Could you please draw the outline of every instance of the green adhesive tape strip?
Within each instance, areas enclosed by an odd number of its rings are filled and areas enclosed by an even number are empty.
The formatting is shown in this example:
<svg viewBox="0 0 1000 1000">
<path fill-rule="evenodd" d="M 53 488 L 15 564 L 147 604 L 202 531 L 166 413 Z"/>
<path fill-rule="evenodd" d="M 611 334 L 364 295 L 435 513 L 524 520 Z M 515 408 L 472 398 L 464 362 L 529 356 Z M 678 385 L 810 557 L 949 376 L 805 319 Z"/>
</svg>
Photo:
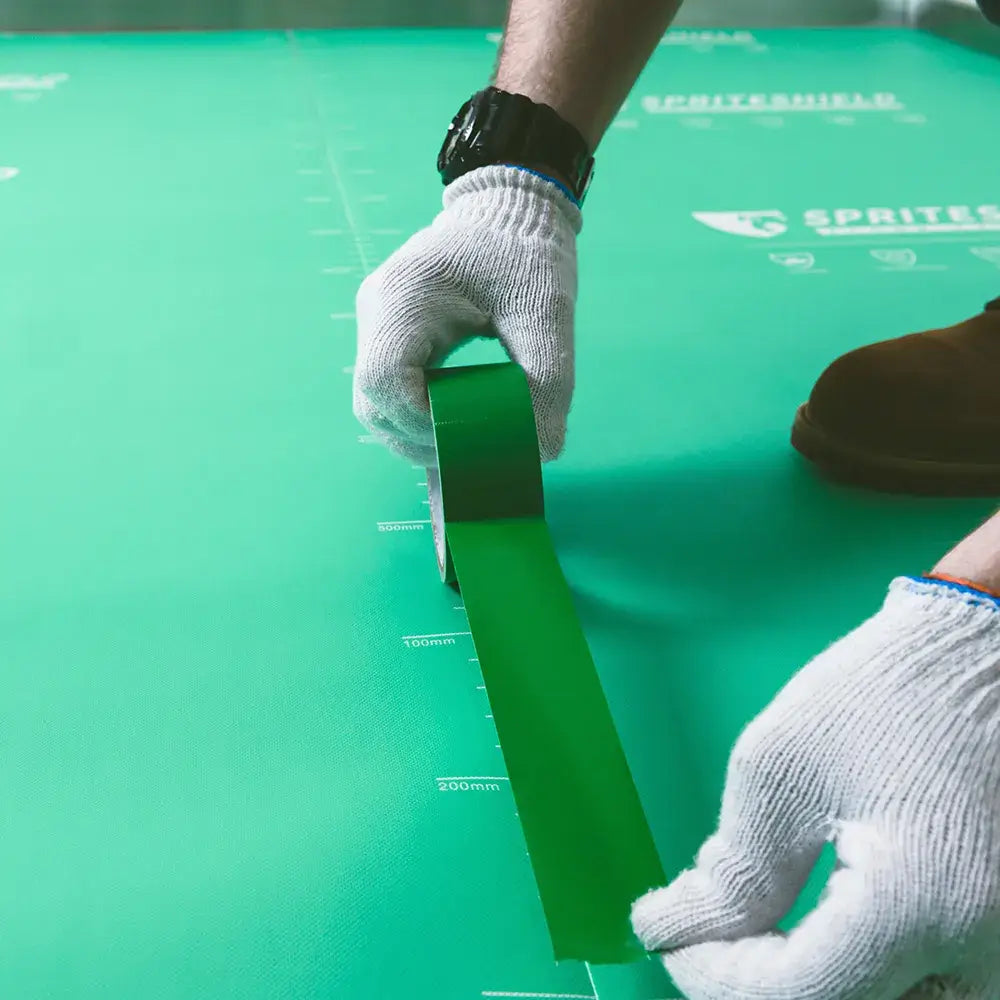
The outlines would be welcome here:
<svg viewBox="0 0 1000 1000">
<path fill-rule="evenodd" d="M 439 468 L 428 471 L 432 518 L 441 578 L 460 588 L 557 961 L 571 959 L 606 964 L 632 962 L 645 956 L 628 923 L 632 900 L 667 881 L 545 520 L 539 451 L 529 391 L 523 371 L 512 363 L 435 370 L 427 373 Z"/>
</svg>

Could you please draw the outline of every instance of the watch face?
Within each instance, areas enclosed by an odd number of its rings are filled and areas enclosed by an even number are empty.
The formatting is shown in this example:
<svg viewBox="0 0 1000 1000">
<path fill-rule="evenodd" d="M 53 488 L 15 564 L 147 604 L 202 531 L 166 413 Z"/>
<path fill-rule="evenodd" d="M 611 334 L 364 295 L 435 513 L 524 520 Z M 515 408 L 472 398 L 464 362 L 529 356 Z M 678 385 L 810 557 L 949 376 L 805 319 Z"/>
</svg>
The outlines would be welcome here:
<svg viewBox="0 0 1000 1000">
<path fill-rule="evenodd" d="M 574 197 L 582 201 L 592 175 L 593 161 L 582 137 L 549 106 L 536 104 L 523 95 L 507 93 L 491 87 L 476 94 L 463 105 L 450 124 L 438 157 L 437 168 L 445 184 L 478 167 L 496 163 L 540 164 L 570 182 Z"/>
</svg>

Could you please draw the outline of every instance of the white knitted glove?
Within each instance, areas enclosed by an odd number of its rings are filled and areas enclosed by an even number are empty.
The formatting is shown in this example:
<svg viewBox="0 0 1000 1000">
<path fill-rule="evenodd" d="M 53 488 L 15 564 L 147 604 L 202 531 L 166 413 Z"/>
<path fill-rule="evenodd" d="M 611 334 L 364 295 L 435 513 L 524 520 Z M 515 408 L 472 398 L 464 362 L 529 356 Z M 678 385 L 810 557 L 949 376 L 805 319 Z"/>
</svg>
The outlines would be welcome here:
<svg viewBox="0 0 1000 1000">
<path fill-rule="evenodd" d="M 948 584 L 899 577 L 892 582 L 882 610 L 801 669 L 741 735 L 731 754 L 718 828 L 698 852 L 696 867 L 635 903 L 633 926 L 648 950 L 668 950 L 662 961 L 688 1000 L 898 1000 L 902 998 L 1000 999 L 1000 602 Z M 786 936 L 774 927 L 795 900 L 826 839 L 835 843 L 839 863 L 817 908 Z"/>
<path fill-rule="evenodd" d="M 357 296 L 358 347 L 354 378 L 354 411 L 359 420 L 390 449 L 420 465 L 436 465 L 424 371 L 472 335 L 498 336 L 512 360 L 524 369 L 532 394 L 542 459 L 551 460 L 562 450 L 574 381 L 573 325 L 577 285 L 575 238 L 583 225 L 579 208 L 553 183 L 527 171 L 508 166 L 489 166 L 472 171 L 448 185 L 443 194 L 444 209 L 429 226 L 412 237 L 362 283 Z"/>
</svg>

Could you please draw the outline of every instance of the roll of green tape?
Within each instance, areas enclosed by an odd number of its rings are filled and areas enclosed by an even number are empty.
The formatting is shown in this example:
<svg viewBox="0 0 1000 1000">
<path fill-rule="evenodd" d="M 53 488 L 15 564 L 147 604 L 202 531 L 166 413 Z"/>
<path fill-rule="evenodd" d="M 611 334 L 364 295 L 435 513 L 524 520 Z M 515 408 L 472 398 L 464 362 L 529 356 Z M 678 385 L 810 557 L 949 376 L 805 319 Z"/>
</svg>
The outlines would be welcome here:
<svg viewBox="0 0 1000 1000">
<path fill-rule="evenodd" d="M 428 473 L 432 518 L 441 579 L 460 588 L 556 957 L 606 964 L 631 962 L 645 956 L 629 925 L 630 905 L 639 895 L 666 882 L 655 845 L 545 521 L 539 450 L 529 390 L 523 372 L 514 363 L 434 370 L 427 375 L 439 468 Z"/>
</svg>

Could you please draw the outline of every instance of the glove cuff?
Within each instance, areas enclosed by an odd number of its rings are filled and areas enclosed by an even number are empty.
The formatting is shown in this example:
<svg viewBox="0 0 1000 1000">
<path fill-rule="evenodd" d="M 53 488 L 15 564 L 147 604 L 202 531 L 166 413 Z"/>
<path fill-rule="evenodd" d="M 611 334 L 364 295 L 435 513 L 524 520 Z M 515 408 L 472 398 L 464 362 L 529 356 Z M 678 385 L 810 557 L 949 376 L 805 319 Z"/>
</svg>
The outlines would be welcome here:
<svg viewBox="0 0 1000 1000">
<path fill-rule="evenodd" d="M 1000 598 L 960 583 L 923 576 L 900 576 L 891 581 L 882 609 L 883 613 L 905 615 L 909 630 L 926 626 L 936 630 L 955 635 L 968 631 L 970 635 L 984 629 L 995 644 L 1000 636 Z"/>
<path fill-rule="evenodd" d="M 557 183 L 531 171 L 505 165 L 491 165 L 470 171 L 448 185 L 443 193 L 443 205 L 452 219 L 471 226 L 487 224 L 494 228 L 499 224 L 518 236 L 556 241 L 566 238 L 567 226 L 574 237 L 582 230 L 582 214 L 579 207 Z"/>
</svg>

